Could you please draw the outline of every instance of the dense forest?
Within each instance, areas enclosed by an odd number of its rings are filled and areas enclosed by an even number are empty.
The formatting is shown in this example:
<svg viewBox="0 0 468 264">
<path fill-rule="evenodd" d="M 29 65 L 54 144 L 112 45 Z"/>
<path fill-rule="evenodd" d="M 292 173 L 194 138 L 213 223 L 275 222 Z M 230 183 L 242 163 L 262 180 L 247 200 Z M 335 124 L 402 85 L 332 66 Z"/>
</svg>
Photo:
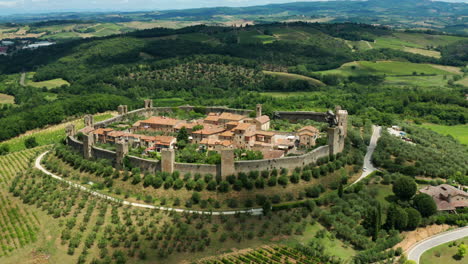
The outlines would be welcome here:
<svg viewBox="0 0 468 264">
<path fill-rule="evenodd" d="M 155 99 L 155 105 L 169 104 L 220 105 L 243 108 L 253 108 L 256 103 L 263 103 L 267 114 L 271 114 L 273 110 L 316 109 L 329 109 L 339 104 L 354 114 L 381 124 L 389 124 L 398 119 L 415 119 L 444 124 L 465 124 L 468 117 L 466 109 L 468 102 L 463 97 L 467 89 L 454 84 L 450 93 L 415 86 L 409 89 L 384 85 L 385 75 L 341 76 L 334 74 L 317 74 L 318 71 L 338 68 L 344 63 L 360 60 L 372 61 L 381 60 L 391 60 L 459 66 L 466 62 L 465 42 L 459 42 L 440 48 L 442 55 L 440 59 L 388 48 L 357 51 L 351 49 L 345 41 L 368 40 L 394 33 L 389 29 L 353 23 L 334 24 L 299 23 L 278 23 L 237 28 L 208 26 L 194 26 L 176 30 L 159 28 L 139 31 L 118 36 L 73 41 L 32 51 L 22 51 L 10 57 L 0 57 L 0 72 L 4 74 L 18 73 L 22 71 L 35 71 L 34 82 L 62 78 L 71 85 L 46 90 L 29 87 L 22 87 L 17 84 L 0 84 L 0 92 L 15 96 L 16 107 L 0 107 L 0 123 L 6 124 L 0 128 L 0 140 L 5 140 L 31 129 L 59 122 L 70 116 L 113 109 L 121 103 L 128 104 L 131 109 L 141 106 L 142 99 L 149 98 Z M 263 74 L 265 70 L 271 71 L 296 73 L 318 79 L 328 85 L 322 86 L 300 79 L 285 82 L 274 76 Z M 287 92 L 300 91 L 317 92 L 309 96 L 279 98 L 262 95 L 264 91 L 276 91 Z"/>
</svg>

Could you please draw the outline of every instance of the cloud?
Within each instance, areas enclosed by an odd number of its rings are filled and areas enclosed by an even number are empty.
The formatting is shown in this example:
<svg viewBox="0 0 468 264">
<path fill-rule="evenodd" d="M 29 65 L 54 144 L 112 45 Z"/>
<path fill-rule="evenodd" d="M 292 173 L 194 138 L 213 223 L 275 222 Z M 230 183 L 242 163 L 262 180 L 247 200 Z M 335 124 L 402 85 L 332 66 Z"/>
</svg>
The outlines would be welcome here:
<svg viewBox="0 0 468 264">
<path fill-rule="evenodd" d="M 17 6 L 20 2 L 21 1 L 0 1 L 0 7 L 13 7 Z"/>
</svg>

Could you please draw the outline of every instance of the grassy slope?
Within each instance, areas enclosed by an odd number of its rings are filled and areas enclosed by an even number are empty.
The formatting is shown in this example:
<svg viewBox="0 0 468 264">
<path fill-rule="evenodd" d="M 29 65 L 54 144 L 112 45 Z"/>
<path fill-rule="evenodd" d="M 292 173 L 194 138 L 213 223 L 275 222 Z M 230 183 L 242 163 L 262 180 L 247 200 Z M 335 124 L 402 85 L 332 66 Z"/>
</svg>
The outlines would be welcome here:
<svg viewBox="0 0 468 264">
<path fill-rule="evenodd" d="M 9 145 L 11 152 L 20 151 L 25 149 L 24 143 L 26 139 L 31 136 L 35 137 L 39 145 L 47 145 L 57 143 L 65 137 L 65 128 L 67 125 L 72 123 L 76 125 L 77 130 L 83 128 L 83 119 L 78 119 L 76 120 L 52 126 L 44 129 L 38 130 L 29 131 L 24 134 L 9 140 L 0 143 L 5 143 Z M 94 116 L 96 122 L 98 122 L 112 117 L 112 113 L 105 113 Z"/>
<path fill-rule="evenodd" d="M 452 136 L 463 144 L 468 145 L 468 125 L 463 125 L 449 126 L 445 125 L 429 124 L 424 124 L 421 126 L 432 130 L 443 135 L 450 135 Z"/>
<path fill-rule="evenodd" d="M 303 80 L 307 81 L 313 85 L 321 86 L 325 86 L 325 84 L 318 80 L 313 78 L 301 75 L 288 73 L 283 72 L 279 72 L 263 71 L 265 74 L 275 76 L 279 79 L 286 82 L 297 80 Z"/>
<path fill-rule="evenodd" d="M 33 72 L 28 72 L 26 76 L 26 85 L 31 86 L 37 88 L 41 88 L 45 87 L 48 89 L 50 89 L 60 87 L 63 85 L 70 85 L 70 83 L 60 78 L 56 79 L 49 80 L 45 81 L 37 82 L 32 81 L 32 79 L 35 73 Z"/>
<path fill-rule="evenodd" d="M 466 257 L 462 260 L 457 260 L 453 258 L 457 251 L 458 246 L 448 247 L 451 242 L 433 248 L 427 251 L 421 256 L 420 263 L 423 264 L 437 264 L 441 263 L 446 264 L 457 264 L 466 263 Z M 457 240 L 457 245 L 462 242 L 468 245 L 468 237 L 462 238 L 464 239 Z M 440 257 L 436 257 L 436 253 L 440 253 Z"/>
<path fill-rule="evenodd" d="M 392 76 L 393 75 L 412 75 L 414 71 L 419 74 L 424 73 L 424 74 L 447 75 L 452 75 L 454 72 L 445 70 L 435 67 L 430 64 L 421 64 L 408 62 L 392 61 L 379 61 L 375 62 L 365 61 L 359 61 L 343 64 L 340 68 L 331 70 L 324 71 L 318 72 L 324 74 L 337 74 L 345 76 L 349 76 L 365 74 L 375 74 L 382 75 L 384 74 Z"/>
</svg>

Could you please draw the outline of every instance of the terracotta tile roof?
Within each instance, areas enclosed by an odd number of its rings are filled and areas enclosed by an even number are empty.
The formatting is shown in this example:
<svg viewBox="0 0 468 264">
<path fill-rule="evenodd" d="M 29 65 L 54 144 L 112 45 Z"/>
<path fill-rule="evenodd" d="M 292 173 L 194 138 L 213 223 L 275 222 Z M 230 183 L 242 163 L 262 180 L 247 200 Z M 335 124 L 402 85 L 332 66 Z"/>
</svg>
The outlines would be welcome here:
<svg viewBox="0 0 468 264">
<path fill-rule="evenodd" d="M 292 142 L 289 140 L 287 139 L 283 139 L 281 138 L 276 140 L 276 145 L 283 145 L 290 146 L 294 145 L 294 142 Z"/>
<path fill-rule="evenodd" d="M 112 131 L 108 133 L 107 136 L 115 138 L 124 136 L 129 133 L 127 133 L 120 131 Z"/>
<path fill-rule="evenodd" d="M 227 147 L 232 145 L 232 141 L 228 140 L 220 140 L 208 138 L 204 138 L 206 139 L 201 139 L 203 140 L 199 143 L 201 144 L 211 146 L 221 145 Z"/>
<path fill-rule="evenodd" d="M 304 135 L 311 136 L 315 136 L 316 134 L 317 133 L 312 133 L 308 131 L 301 131 L 303 132 L 299 132 L 300 137 L 301 136 Z"/>
<path fill-rule="evenodd" d="M 239 130 L 244 131 L 251 127 L 252 125 L 253 124 L 245 123 L 240 123 L 238 126 L 233 129 L 234 130 Z"/>
<path fill-rule="evenodd" d="M 230 137 L 234 136 L 234 133 L 231 131 L 226 131 L 218 135 L 221 136 L 226 137 Z"/>
<path fill-rule="evenodd" d="M 141 123 L 141 120 L 138 121 L 133 124 L 133 127 L 139 127 Z"/>
<path fill-rule="evenodd" d="M 262 124 L 264 124 L 270 121 L 270 120 L 269 116 L 265 115 L 261 116 L 256 118 L 254 118 Z"/>
<path fill-rule="evenodd" d="M 225 128 L 221 126 L 216 126 L 210 125 L 206 126 L 206 124 L 202 130 L 195 131 L 191 133 L 196 134 L 210 135 L 217 134 L 222 132 L 225 131 Z"/>
<path fill-rule="evenodd" d="M 257 135 L 261 135 L 265 136 L 272 137 L 276 134 L 275 133 L 270 131 L 257 130 L 255 133 Z"/>
<path fill-rule="evenodd" d="M 229 113 L 227 112 L 223 112 L 219 117 L 219 119 L 234 121 L 239 121 L 245 118 L 246 118 L 246 116 L 235 114 Z"/>
<path fill-rule="evenodd" d="M 209 113 L 207 117 L 203 120 L 208 121 L 217 122 L 219 119 L 220 118 L 218 114 L 214 113 Z"/>
<path fill-rule="evenodd" d="M 92 127 L 85 127 L 82 129 L 78 131 L 81 132 L 85 134 L 88 134 L 94 131 L 94 128 Z"/>
<path fill-rule="evenodd" d="M 179 120 L 167 117 L 161 116 L 154 116 L 146 120 L 140 121 L 142 124 L 146 124 L 163 125 L 174 126 L 181 121 Z"/>
<path fill-rule="evenodd" d="M 95 130 L 94 133 L 95 134 L 99 135 L 103 135 L 107 133 L 105 132 L 110 132 L 114 130 L 111 128 L 99 128 Z"/>
<path fill-rule="evenodd" d="M 182 121 L 175 125 L 176 130 L 177 129 L 182 129 L 180 128 L 184 127 L 188 129 L 191 129 L 196 126 L 199 125 L 203 125 L 203 120 L 195 120 L 194 122 L 190 122 Z"/>
<path fill-rule="evenodd" d="M 304 127 L 300 129 L 299 128 L 299 132 L 305 131 L 309 131 L 313 133 L 318 133 L 320 132 L 319 129 L 315 128 L 317 127 L 310 126 L 306 126 Z"/>
<path fill-rule="evenodd" d="M 236 126 L 240 123 L 237 121 L 231 121 L 227 123 L 225 124 L 227 125 Z"/>
</svg>

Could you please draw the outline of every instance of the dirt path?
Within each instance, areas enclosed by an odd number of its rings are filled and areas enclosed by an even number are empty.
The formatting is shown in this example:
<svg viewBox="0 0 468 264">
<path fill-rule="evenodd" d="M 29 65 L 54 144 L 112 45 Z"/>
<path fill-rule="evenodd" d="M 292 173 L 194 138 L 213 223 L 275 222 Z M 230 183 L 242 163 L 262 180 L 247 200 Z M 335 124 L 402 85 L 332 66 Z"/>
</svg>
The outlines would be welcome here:
<svg viewBox="0 0 468 264">
<path fill-rule="evenodd" d="M 19 83 L 21 86 L 25 86 L 26 73 L 24 72 L 22 72 L 21 75 Z"/>
<path fill-rule="evenodd" d="M 160 210 L 165 211 L 171 211 L 179 213 L 201 214 L 222 215 L 250 214 L 251 215 L 259 215 L 263 214 L 263 208 L 254 208 L 243 210 L 218 211 L 198 210 L 191 210 L 176 208 L 157 206 L 147 204 L 135 203 L 124 200 L 119 199 L 97 192 L 90 189 L 82 185 L 66 180 L 59 176 L 52 173 L 47 170 L 42 166 L 41 162 L 43 158 L 49 151 L 47 151 L 38 156 L 35 162 L 35 167 L 51 177 L 66 183 L 72 187 L 80 189 L 93 195 L 104 199 L 116 202 L 135 207 L 143 208 Z"/>
</svg>

